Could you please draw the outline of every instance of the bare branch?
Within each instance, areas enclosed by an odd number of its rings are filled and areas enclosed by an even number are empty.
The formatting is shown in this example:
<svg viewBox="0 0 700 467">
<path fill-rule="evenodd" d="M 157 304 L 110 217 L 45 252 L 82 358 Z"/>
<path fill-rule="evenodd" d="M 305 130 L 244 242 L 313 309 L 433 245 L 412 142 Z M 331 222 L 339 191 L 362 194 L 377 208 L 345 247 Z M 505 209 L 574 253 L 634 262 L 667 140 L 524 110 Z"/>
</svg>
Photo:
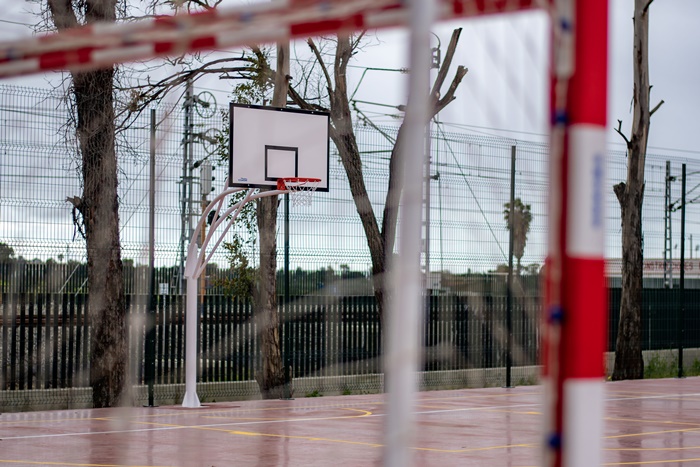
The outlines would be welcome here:
<svg viewBox="0 0 700 467">
<path fill-rule="evenodd" d="M 306 100 L 290 85 L 288 89 L 288 94 L 293 103 L 302 109 L 306 110 L 310 110 L 327 112 L 329 110 L 317 104 L 310 103 Z"/>
<path fill-rule="evenodd" d="M 72 5 L 72 0 L 48 0 L 48 5 L 54 25 L 59 30 L 70 29 L 68 28 L 77 27 L 79 23 Z"/>
<path fill-rule="evenodd" d="M 642 13 L 642 14 L 646 14 L 648 9 L 653 2 L 655 0 L 649 0 L 643 8 Z"/>
<path fill-rule="evenodd" d="M 334 70 L 335 76 L 335 82 L 336 88 L 340 86 L 347 88 L 347 67 L 351 58 L 354 54 L 358 43 L 351 40 L 351 36 L 345 35 L 338 35 L 338 42 L 336 50 Z M 342 93 L 343 95 L 347 95 L 346 88 Z"/>
<path fill-rule="evenodd" d="M 457 70 L 448 90 L 442 98 L 437 101 L 434 107 L 433 112 L 433 116 L 447 106 L 451 102 L 455 99 L 455 93 L 464 76 L 468 73 L 468 69 L 465 67 L 460 65 Z"/>
<path fill-rule="evenodd" d="M 440 97 L 440 90 L 446 78 L 453 59 L 462 29 L 457 27 L 453 32 L 443 61 L 441 65 L 431 91 L 431 97 L 435 103 Z"/>
<path fill-rule="evenodd" d="M 222 1 L 220 0 L 216 1 L 214 5 L 212 6 L 209 5 L 208 2 L 204 2 L 200 0 L 189 0 L 190 4 L 193 4 L 199 6 L 205 10 L 214 10 L 218 4 Z M 188 4 L 188 9 L 190 9 L 189 6 Z"/>
<path fill-rule="evenodd" d="M 625 182 L 621 182 L 613 186 L 613 190 L 620 204 L 622 204 L 625 202 L 626 190 L 626 184 Z"/>
<path fill-rule="evenodd" d="M 148 81 L 146 84 L 115 88 L 118 90 L 131 92 L 131 99 L 128 103 L 125 110 L 128 113 L 137 115 L 150 104 L 159 100 L 172 89 L 185 83 L 189 80 L 194 79 L 199 75 L 208 74 L 220 74 L 225 75 L 220 78 L 233 79 L 248 79 L 247 73 L 251 71 L 251 65 L 254 61 L 248 57 L 243 56 L 234 58 L 226 58 L 215 60 L 208 62 L 197 68 L 179 71 L 167 77 L 155 82 Z M 213 66 L 233 62 L 243 62 L 247 65 L 237 67 Z M 240 76 L 228 76 L 233 73 L 237 73 Z"/>
<path fill-rule="evenodd" d="M 356 36 L 354 40 L 351 41 L 351 47 L 353 51 L 358 49 L 360 45 L 366 34 L 366 31 L 362 31 Z"/>
<path fill-rule="evenodd" d="M 624 133 L 622 133 L 621 128 L 622 122 L 623 121 L 618 119 L 618 126 L 615 130 L 624 140 L 626 144 L 627 148 L 629 148 L 631 144 L 631 143 Z"/>
<path fill-rule="evenodd" d="M 319 50 L 313 40 L 314 39 L 308 38 L 307 43 L 314 54 L 321 68 L 325 78 L 327 82 L 327 86 L 330 94 L 333 88 L 333 84 L 331 79 L 329 73 L 322 56 Z"/>
<path fill-rule="evenodd" d="M 661 100 L 650 112 L 650 116 L 651 116 L 663 105 L 665 101 L 663 100 Z"/>
</svg>

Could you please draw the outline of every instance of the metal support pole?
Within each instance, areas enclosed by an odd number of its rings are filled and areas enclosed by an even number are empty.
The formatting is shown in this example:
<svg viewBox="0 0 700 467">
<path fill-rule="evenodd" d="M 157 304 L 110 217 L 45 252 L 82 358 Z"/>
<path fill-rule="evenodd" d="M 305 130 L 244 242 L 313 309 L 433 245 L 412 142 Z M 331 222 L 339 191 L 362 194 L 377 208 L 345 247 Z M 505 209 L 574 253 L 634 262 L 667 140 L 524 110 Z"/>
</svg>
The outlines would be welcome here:
<svg viewBox="0 0 700 467">
<path fill-rule="evenodd" d="M 155 238 L 155 190 L 156 150 L 156 110 L 152 108 L 150 118 L 150 172 L 149 195 L 149 300 L 146 327 L 145 358 L 145 378 L 148 389 L 148 407 L 154 407 L 155 364 L 156 362 L 155 327 L 156 301 L 156 285 L 154 260 Z"/>
<path fill-rule="evenodd" d="M 289 193 L 285 193 L 284 198 L 285 213 L 284 226 L 284 299 L 282 321 L 283 319 L 283 353 L 284 375 L 284 399 L 292 399 L 291 382 L 291 367 L 292 363 L 291 354 L 291 335 L 290 337 L 291 328 L 289 304 L 290 302 L 290 271 L 289 266 L 290 244 L 290 202 Z"/>
<path fill-rule="evenodd" d="M 506 321 L 506 381 L 505 386 L 508 388 L 512 387 L 511 379 L 512 361 L 512 311 L 513 289 L 513 266 L 514 244 L 515 210 L 514 208 L 515 200 L 515 179 L 516 157 L 516 146 L 511 146 L 511 168 L 510 191 L 510 196 L 509 235 L 508 271 L 507 286 Z"/>
<path fill-rule="evenodd" d="M 671 202 L 671 183 L 673 179 L 670 174 L 671 168 L 670 161 L 666 161 L 665 192 L 664 215 L 664 288 L 673 288 L 673 276 L 672 253 L 672 232 L 671 213 L 672 209 Z"/>
<path fill-rule="evenodd" d="M 396 260 L 389 260 L 389 272 L 390 298 L 386 306 L 387 344 L 384 363 L 386 386 L 388 390 L 386 428 L 383 459 L 385 467 L 410 467 L 417 464 L 412 456 L 415 443 L 415 394 L 418 390 L 417 372 L 421 353 L 421 340 L 419 336 L 419 323 L 422 309 L 420 256 L 421 248 L 421 224 L 423 197 L 424 145 L 425 127 L 429 117 L 429 91 L 431 58 L 430 47 L 430 31 L 436 12 L 436 0 L 411 0 L 409 4 L 409 20 L 411 33 L 409 50 L 410 64 L 409 95 L 404 123 L 407 137 L 400 157 L 403 193 L 401 208 L 399 254 Z M 386 252 L 386 257 L 391 258 L 391 252 Z"/>
<path fill-rule="evenodd" d="M 185 254 L 185 249 L 190 238 L 192 207 L 192 192 L 191 169 L 192 162 L 191 157 L 191 128 L 193 91 L 192 82 L 187 80 L 184 104 L 183 154 L 182 178 L 180 182 L 181 222 L 181 229 L 179 251 L 180 262 L 178 273 L 178 293 L 182 294 L 184 291 L 184 271 L 186 259 Z"/>
<path fill-rule="evenodd" d="M 686 210 L 686 163 L 682 164 L 681 207 L 681 215 L 680 268 L 679 310 L 678 323 L 678 378 L 684 377 L 683 358 L 683 354 L 685 327 L 685 289 L 684 285 L 685 275 L 685 232 Z"/>
<path fill-rule="evenodd" d="M 186 379 L 185 390 L 185 394 L 182 405 L 188 408 L 196 408 L 201 406 L 196 390 L 197 366 L 198 355 L 197 348 L 197 340 L 199 317 L 199 311 L 197 306 L 198 278 L 194 275 L 188 275 L 186 282 L 186 308 L 185 363 L 185 373 Z M 198 257 L 197 252 L 196 243 L 192 241 L 189 248 L 186 263 L 186 271 L 195 269 Z"/>
</svg>

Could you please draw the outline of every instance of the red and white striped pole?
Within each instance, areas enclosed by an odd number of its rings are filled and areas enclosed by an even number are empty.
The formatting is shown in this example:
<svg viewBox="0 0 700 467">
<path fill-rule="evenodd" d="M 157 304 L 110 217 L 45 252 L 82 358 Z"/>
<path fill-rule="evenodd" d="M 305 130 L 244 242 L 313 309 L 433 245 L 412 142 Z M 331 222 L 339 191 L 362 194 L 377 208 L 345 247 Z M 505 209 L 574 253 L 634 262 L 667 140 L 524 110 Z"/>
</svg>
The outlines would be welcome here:
<svg viewBox="0 0 700 467">
<path fill-rule="evenodd" d="M 555 49 L 552 85 L 552 130 L 550 167 L 549 249 L 547 263 L 545 326 L 543 352 L 545 394 L 545 431 L 544 466 L 588 467 L 601 465 L 604 401 L 604 357 L 607 335 L 607 296 L 604 272 L 604 208 L 605 192 L 609 189 L 605 178 L 606 148 L 608 0 L 555 0 L 553 17 Z"/>
</svg>

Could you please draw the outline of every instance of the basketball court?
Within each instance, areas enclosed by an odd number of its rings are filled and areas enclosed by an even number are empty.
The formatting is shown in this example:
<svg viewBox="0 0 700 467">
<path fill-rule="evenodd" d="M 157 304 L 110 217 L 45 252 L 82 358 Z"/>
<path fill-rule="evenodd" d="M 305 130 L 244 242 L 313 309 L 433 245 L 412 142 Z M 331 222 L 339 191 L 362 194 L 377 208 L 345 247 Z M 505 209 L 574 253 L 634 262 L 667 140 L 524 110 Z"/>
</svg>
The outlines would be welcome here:
<svg viewBox="0 0 700 467">
<path fill-rule="evenodd" d="M 272 465 L 340 466 L 381 465 L 384 430 L 386 422 L 385 394 L 210 404 L 198 409 L 184 409 L 178 406 L 147 408 L 77 410 L 8 414 L 0 415 L 0 465 L 117 466 L 181 466 Z M 498 388 L 427 392 L 418 394 L 416 443 L 412 448 L 418 466 L 507 466 L 520 467 L 540 465 L 541 410 L 542 388 L 538 386 L 521 386 L 510 389 Z M 700 465 L 700 377 L 687 379 L 628 381 L 605 384 L 606 410 L 603 449 L 604 465 Z"/>
<path fill-rule="evenodd" d="M 2 462 L 23 465 L 352 465 L 495 465 L 526 466 L 540 464 L 540 451 L 545 452 L 544 465 L 582 467 L 606 463 L 700 462 L 692 435 L 700 426 L 692 422 L 700 389 L 699 381 L 637 382 L 603 385 L 606 307 L 603 210 L 607 104 L 607 34 L 607 0 L 567 1 L 542 0 L 306 1 L 272 3 L 122 24 L 95 25 L 42 38 L 13 42 L 1 48 L 0 78 L 57 69 L 86 70 L 168 54 L 237 47 L 249 44 L 404 25 L 410 28 L 408 97 L 402 127 L 405 133 L 397 169 L 401 179 L 400 219 L 395 235 L 400 240 L 386 281 L 388 286 L 384 359 L 389 395 L 255 402 L 202 407 L 196 393 L 197 283 L 209 259 L 245 203 L 269 195 L 328 190 L 328 115 L 232 106 L 229 186 L 206 207 L 190 239 L 184 275 L 187 280 L 185 371 L 186 389 L 182 407 L 58 412 L 3 416 Z M 419 326 L 423 300 L 420 263 L 426 124 L 430 119 L 430 37 L 434 21 L 485 15 L 507 14 L 536 8 L 549 12 L 552 43 L 550 102 L 541 103 L 551 114 L 547 271 L 542 379 L 544 387 L 419 393 L 415 373 L 419 367 Z M 200 247 L 196 245 L 210 213 L 214 220 Z M 242 200 L 230 207 L 225 197 L 247 189 Z M 244 142 L 261 127 L 266 138 Z M 211 235 L 221 226 L 219 240 Z M 358 213 L 372 209 L 358 205 Z"/>
</svg>

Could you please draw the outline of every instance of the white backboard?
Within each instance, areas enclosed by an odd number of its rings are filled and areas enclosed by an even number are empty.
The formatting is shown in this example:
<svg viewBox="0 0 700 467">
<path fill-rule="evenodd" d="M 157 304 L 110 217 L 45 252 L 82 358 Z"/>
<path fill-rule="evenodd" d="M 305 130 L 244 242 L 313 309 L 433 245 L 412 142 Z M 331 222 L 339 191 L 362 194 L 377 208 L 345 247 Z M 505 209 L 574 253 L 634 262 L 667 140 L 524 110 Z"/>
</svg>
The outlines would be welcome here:
<svg viewBox="0 0 700 467">
<path fill-rule="evenodd" d="M 297 109 L 278 108 L 235 104 L 231 103 L 230 108 L 230 146 L 229 185 L 235 187 L 276 187 L 278 178 L 293 177 L 317 178 L 321 180 L 317 191 L 328 192 L 329 132 L 329 113 L 304 111 Z"/>
</svg>

